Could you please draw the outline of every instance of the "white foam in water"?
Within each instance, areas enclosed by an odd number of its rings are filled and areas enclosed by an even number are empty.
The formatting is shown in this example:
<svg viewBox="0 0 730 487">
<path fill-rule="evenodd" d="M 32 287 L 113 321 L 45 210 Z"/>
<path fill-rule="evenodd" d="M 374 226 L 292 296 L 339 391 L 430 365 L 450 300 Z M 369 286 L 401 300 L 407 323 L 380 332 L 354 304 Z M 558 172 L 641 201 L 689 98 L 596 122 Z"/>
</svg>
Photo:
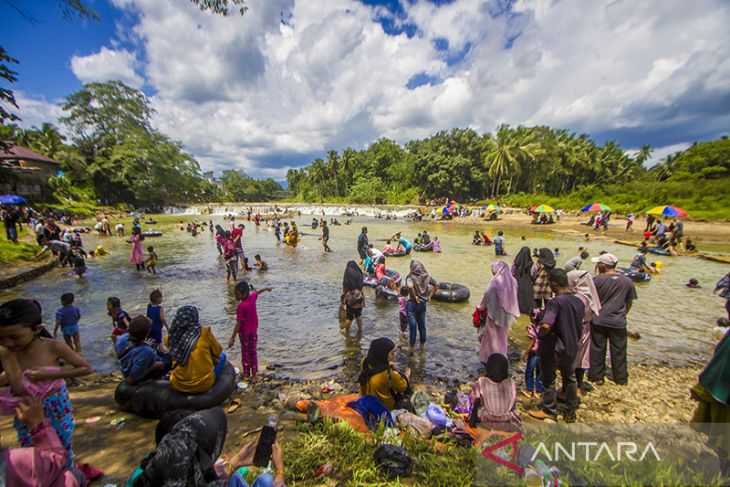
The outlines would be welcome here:
<svg viewBox="0 0 730 487">
<path fill-rule="evenodd" d="M 254 213 L 273 214 L 275 207 L 282 211 L 299 211 L 303 215 L 309 215 L 322 216 L 324 211 L 324 216 L 354 216 L 354 215 L 371 217 L 382 216 L 395 216 L 401 218 L 405 217 L 416 210 L 416 206 L 378 206 L 323 205 L 289 204 L 253 204 L 232 203 L 228 204 L 196 205 L 181 207 L 166 207 L 164 213 L 170 214 L 193 215 L 224 215 L 233 214 L 239 216 L 247 212 L 250 207 Z"/>
</svg>

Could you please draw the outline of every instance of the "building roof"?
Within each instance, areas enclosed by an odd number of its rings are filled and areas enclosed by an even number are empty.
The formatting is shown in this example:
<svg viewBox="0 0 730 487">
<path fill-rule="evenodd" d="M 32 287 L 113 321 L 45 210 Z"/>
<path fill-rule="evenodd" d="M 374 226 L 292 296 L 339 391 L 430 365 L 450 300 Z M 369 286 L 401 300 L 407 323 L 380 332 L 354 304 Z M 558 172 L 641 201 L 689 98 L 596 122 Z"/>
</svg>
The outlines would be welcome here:
<svg viewBox="0 0 730 487">
<path fill-rule="evenodd" d="M 9 149 L 6 150 L 0 149 L 0 160 L 17 159 L 30 160 L 57 164 L 59 165 L 63 164 L 51 158 L 17 145 L 11 145 Z"/>
</svg>

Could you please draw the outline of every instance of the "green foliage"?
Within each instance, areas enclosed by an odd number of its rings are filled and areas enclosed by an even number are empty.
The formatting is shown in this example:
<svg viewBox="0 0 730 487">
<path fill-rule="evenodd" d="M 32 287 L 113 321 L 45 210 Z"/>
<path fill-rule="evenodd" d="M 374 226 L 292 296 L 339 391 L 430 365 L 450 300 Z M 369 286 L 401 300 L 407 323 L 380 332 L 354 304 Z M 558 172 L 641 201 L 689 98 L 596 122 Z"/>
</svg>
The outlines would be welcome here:
<svg viewBox="0 0 730 487">
<path fill-rule="evenodd" d="M 255 179 L 250 177 L 242 170 L 225 170 L 221 178 L 225 198 L 231 201 L 269 201 L 275 198 L 278 192 L 283 191 L 283 187 L 271 178 L 263 180 Z"/>
<path fill-rule="evenodd" d="M 13 90 L 0 85 L 0 126 L 4 126 L 8 122 L 19 120 L 19 117 L 15 114 L 6 110 L 2 104 L 7 104 L 18 109 Z M 0 45 L 0 80 L 9 84 L 14 83 L 17 79 L 17 72 L 10 68 L 10 64 L 17 64 L 18 62 L 15 58 L 11 57 L 4 48 Z M 0 137 L 0 148 L 4 148 L 4 138 Z"/>
<path fill-rule="evenodd" d="M 244 15 L 248 9 L 245 0 L 189 0 L 195 5 L 199 7 L 201 11 L 211 11 L 215 14 L 225 16 L 229 16 L 231 13 L 231 8 L 237 8 L 240 15 Z"/>
<path fill-rule="evenodd" d="M 370 438 L 354 431 L 347 423 L 335 421 L 326 418 L 322 423 L 312 425 L 304 424 L 299 427 L 296 435 L 282 443 L 286 468 L 287 485 L 295 486 L 314 485 L 322 485 L 320 480 L 312 478 L 315 470 L 324 463 L 331 462 L 333 466 L 332 477 L 336 485 L 355 486 L 369 485 L 390 486 L 412 485 L 414 481 L 419 485 L 432 485 L 469 486 L 474 484 L 475 466 L 474 450 L 448 445 L 442 452 L 436 452 L 429 442 L 406 435 L 403 440 L 403 446 L 411 455 L 415 462 L 414 476 L 400 481 L 396 479 L 389 479 L 380 473 L 373 460 L 372 455 L 378 443 L 384 442 L 382 433 L 376 433 Z"/>
<path fill-rule="evenodd" d="M 691 180 L 718 179 L 730 177 L 730 139 L 726 135 L 718 140 L 707 142 L 697 143 L 685 151 L 669 157 L 663 162 L 651 169 L 658 179 L 681 180 Z"/>
<path fill-rule="evenodd" d="M 37 254 L 40 249 L 36 246 L 20 241 L 16 244 L 2 238 L 0 241 L 0 264 L 17 264 L 34 261 L 33 257 Z"/>
</svg>

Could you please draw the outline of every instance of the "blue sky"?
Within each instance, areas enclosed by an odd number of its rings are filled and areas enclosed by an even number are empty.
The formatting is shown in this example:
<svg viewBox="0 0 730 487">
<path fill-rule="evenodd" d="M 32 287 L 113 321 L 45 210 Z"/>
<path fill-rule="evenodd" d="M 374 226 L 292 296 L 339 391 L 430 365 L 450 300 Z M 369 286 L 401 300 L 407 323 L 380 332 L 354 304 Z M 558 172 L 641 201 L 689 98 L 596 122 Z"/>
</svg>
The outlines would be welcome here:
<svg viewBox="0 0 730 487">
<path fill-rule="evenodd" d="M 20 61 L 16 89 L 24 126 L 54 120 L 60 113 L 56 103 L 86 82 L 117 78 L 144 91 L 157 111 L 153 121 L 158 128 L 181 141 L 206 169 L 242 168 L 254 175 L 282 178 L 288 168 L 303 165 L 330 149 L 361 148 L 382 135 L 403 142 L 457 126 L 492 132 L 498 124 L 547 124 L 589 134 L 600 142 L 615 139 L 628 150 L 647 143 L 655 147 L 657 158 L 697 141 L 718 137 L 730 128 L 730 1 L 702 0 L 689 4 L 680 0 L 640 4 L 626 0 L 598 2 L 535 0 L 388 0 L 250 0 L 246 16 L 223 19 L 199 12 L 185 0 L 94 0 L 91 4 L 102 20 L 63 19 L 55 1 L 18 2 L 35 21 L 28 22 L 5 2 L 0 2 L 0 45 Z"/>
</svg>

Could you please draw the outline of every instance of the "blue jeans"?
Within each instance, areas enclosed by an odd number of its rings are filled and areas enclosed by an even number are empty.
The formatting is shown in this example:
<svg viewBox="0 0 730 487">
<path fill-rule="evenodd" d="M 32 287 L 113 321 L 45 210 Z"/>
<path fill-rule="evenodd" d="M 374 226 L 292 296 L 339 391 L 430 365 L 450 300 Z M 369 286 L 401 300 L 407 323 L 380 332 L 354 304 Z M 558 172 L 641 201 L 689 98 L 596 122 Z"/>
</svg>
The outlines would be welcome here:
<svg viewBox="0 0 730 487">
<path fill-rule="evenodd" d="M 426 317 L 427 303 L 417 303 L 414 301 L 409 300 L 406 306 L 407 318 L 409 326 L 410 335 L 410 339 L 409 341 L 411 346 L 415 346 L 417 330 L 420 337 L 420 343 L 425 343 L 427 338 L 426 333 Z"/>
<path fill-rule="evenodd" d="M 539 357 L 535 352 L 530 352 L 528 356 L 525 372 L 525 376 L 526 388 L 530 391 L 542 392 L 543 389 L 541 379 L 539 364 Z"/>
<path fill-rule="evenodd" d="M 274 485 L 275 477 L 270 473 L 262 473 L 254 482 L 252 487 L 270 487 Z M 249 486 L 245 479 L 236 472 L 229 478 L 228 487 L 249 487 Z"/>
</svg>

